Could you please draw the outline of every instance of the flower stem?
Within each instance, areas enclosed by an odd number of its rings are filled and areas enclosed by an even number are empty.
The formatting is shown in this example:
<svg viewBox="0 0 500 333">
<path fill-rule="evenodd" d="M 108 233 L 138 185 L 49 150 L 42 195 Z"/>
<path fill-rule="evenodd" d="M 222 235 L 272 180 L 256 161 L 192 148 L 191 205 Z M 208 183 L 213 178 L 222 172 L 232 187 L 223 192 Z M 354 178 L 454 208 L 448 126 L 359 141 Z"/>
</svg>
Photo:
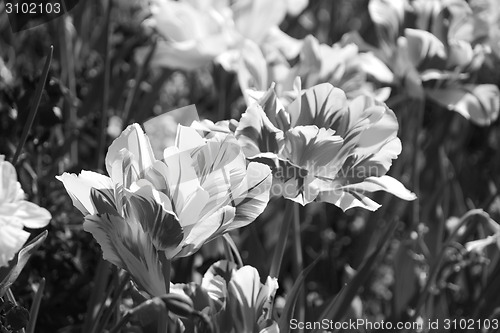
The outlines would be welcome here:
<svg viewBox="0 0 500 333">
<path fill-rule="evenodd" d="M 30 111 L 21 136 L 20 142 L 19 142 L 12 160 L 12 164 L 16 165 L 17 162 L 22 149 L 26 142 L 27 137 L 32 126 L 37 113 L 38 109 L 42 96 L 43 91 L 48 75 L 53 54 L 53 47 L 51 44 L 44 66 L 40 80 L 37 85 L 35 93 L 34 98 L 31 102 Z"/>
<path fill-rule="evenodd" d="M 97 169 L 103 168 L 104 164 L 105 148 L 107 117 L 109 104 L 111 65 L 111 55 L 110 40 L 112 35 L 111 14 L 113 5 L 111 0 L 107 2 L 106 14 L 104 44 L 104 66 L 103 85 L 102 106 L 102 110 L 100 122 L 100 128 L 98 146 L 98 150 Z"/>
<path fill-rule="evenodd" d="M 170 260 L 167 259 L 164 251 L 158 251 L 158 256 L 160 261 L 162 265 L 162 271 L 165 281 L 165 288 L 167 295 L 170 291 L 170 282 L 171 268 L 171 264 Z"/>
<path fill-rule="evenodd" d="M 285 211 L 282 223 L 281 224 L 279 232 L 279 237 L 273 256 L 269 276 L 278 278 L 279 273 L 286 246 L 286 244 L 291 224 L 292 224 L 294 211 L 293 206 L 293 201 L 289 200 L 286 200 Z"/>
<path fill-rule="evenodd" d="M 238 250 L 236 245 L 233 240 L 229 234 L 224 234 L 223 236 L 225 243 L 229 246 L 230 250 L 234 253 L 234 258 L 236 263 L 240 268 L 243 267 L 243 262 L 240 254 Z"/>
</svg>

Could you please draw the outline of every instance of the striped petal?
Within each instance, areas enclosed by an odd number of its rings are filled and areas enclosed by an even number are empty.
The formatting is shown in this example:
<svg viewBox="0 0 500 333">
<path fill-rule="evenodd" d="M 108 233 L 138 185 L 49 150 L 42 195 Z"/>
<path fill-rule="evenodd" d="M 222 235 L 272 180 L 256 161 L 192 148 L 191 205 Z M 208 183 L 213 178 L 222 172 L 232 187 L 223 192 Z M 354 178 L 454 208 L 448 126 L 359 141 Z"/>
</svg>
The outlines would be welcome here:
<svg viewBox="0 0 500 333">
<path fill-rule="evenodd" d="M 101 215 L 90 215 L 85 218 L 84 230 L 91 233 L 100 245 L 103 252 L 104 259 L 109 261 L 115 265 L 126 270 L 131 274 L 138 285 L 152 296 L 160 296 L 166 293 L 165 283 L 165 279 L 163 275 L 160 261 L 158 258 L 157 251 L 152 242 L 146 235 L 139 224 L 127 223 L 122 217 L 108 214 Z"/>
<path fill-rule="evenodd" d="M 60 176 L 56 176 L 57 179 L 62 182 L 73 202 L 73 205 L 81 211 L 83 215 L 90 215 L 98 213 L 93 204 L 91 198 L 91 188 L 100 189 L 113 189 L 114 187 L 113 183 L 109 177 L 93 172 L 84 170 L 79 175 L 64 173 Z"/>
<path fill-rule="evenodd" d="M 122 184 L 123 178 L 114 174 L 113 171 L 117 171 L 114 165 L 118 162 L 118 165 L 130 165 L 129 168 L 133 168 L 139 174 L 151 166 L 155 160 L 154 154 L 148 138 L 144 133 L 141 127 L 137 124 L 132 124 L 127 127 L 118 138 L 113 141 L 109 148 L 105 159 L 106 163 L 106 168 L 108 173 L 115 183 Z M 123 150 L 128 151 L 128 154 L 124 154 Z M 127 158 L 126 162 L 122 161 Z"/>
<path fill-rule="evenodd" d="M 168 254 L 172 251 L 179 245 L 183 238 L 183 231 L 175 214 L 172 210 L 170 199 L 163 194 L 163 199 L 161 193 L 155 190 L 150 186 L 144 186 L 134 192 L 127 192 L 128 196 L 128 204 L 126 208 L 128 217 L 135 220 L 135 223 L 139 223 L 144 231 L 148 236 L 157 250 L 164 251 Z M 167 258 L 172 257 L 167 255 Z"/>
</svg>

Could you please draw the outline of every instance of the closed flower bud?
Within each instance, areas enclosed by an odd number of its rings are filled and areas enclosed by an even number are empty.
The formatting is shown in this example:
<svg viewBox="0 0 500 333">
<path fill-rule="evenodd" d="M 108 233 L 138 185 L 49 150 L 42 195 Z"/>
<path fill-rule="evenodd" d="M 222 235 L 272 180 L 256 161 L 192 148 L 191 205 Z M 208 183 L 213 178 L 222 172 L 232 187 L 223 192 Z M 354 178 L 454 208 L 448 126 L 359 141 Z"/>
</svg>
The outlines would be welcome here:
<svg viewBox="0 0 500 333">
<path fill-rule="evenodd" d="M 194 305 L 192 301 L 188 296 L 180 294 L 174 293 L 170 293 L 164 295 L 160 297 L 165 304 L 168 310 L 179 316 L 184 317 L 189 317 L 198 313 L 194 309 Z"/>
</svg>

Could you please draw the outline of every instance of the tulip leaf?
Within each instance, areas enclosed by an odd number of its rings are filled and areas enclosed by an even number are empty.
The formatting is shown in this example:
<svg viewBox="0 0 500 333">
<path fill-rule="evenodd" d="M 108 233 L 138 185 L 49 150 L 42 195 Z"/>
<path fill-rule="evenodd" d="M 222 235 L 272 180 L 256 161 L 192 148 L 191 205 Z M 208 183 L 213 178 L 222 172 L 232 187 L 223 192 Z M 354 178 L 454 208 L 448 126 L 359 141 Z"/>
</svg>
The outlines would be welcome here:
<svg viewBox="0 0 500 333">
<path fill-rule="evenodd" d="M 47 237 L 48 231 L 44 231 L 27 244 L 26 246 L 22 248 L 12 261 L 11 261 L 8 269 L 2 268 L 0 271 L 0 297 L 2 297 L 10 286 L 14 283 L 29 259 L 31 255 L 35 252 Z"/>
<path fill-rule="evenodd" d="M 413 297 L 418 290 L 418 281 L 416 271 L 416 261 L 410 256 L 409 251 L 411 250 L 409 245 L 401 243 L 395 255 L 394 270 L 393 300 L 394 298 L 393 316 L 398 319 L 404 318 L 404 315 L 408 308 Z"/>
<path fill-rule="evenodd" d="M 289 324 L 294 312 L 295 305 L 306 277 L 308 275 L 323 256 L 319 255 L 314 261 L 299 274 L 294 284 L 288 294 L 285 307 L 281 316 L 278 325 L 279 323 L 280 332 L 287 332 L 288 330 Z"/>
<path fill-rule="evenodd" d="M 500 92 L 497 86 L 492 84 L 483 84 L 479 85 L 469 84 L 458 86 L 441 89 L 427 89 L 426 92 L 428 97 L 440 105 L 446 108 L 457 112 L 477 125 L 484 126 L 489 125 L 498 118 L 500 106 Z"/>
<path fill-rule="evenodd" d="M 350 283 L 343 287 L 334 299 L 328 304 L 323 312 L 319 317 L 321 321 L 327 319 L 335 322 L 340 322 L 348 310 L 359 289 L 364 285 L 370 276 L 370 274 L 379 261 L 380 261 L 389 245 L 398 223 L 395 221 L 390 224 L 386 229 L 372 253 L 367 257 L 365 259 Z M 313 333 L 320 333 L 316 329 Z"/>
</svg>

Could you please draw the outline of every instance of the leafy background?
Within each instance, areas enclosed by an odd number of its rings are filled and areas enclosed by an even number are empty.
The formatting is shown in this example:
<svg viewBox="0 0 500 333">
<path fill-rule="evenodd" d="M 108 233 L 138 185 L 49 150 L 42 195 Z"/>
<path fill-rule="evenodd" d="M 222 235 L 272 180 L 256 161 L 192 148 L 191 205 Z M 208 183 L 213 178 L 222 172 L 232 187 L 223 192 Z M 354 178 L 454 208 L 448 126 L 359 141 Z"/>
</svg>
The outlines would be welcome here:
<svg viewBox="0 0 500 333">
<path fill-rule="evenodd" d="M 384 205 L 374 214 L 356 208 L 345 213 L 335 206 L 315 203 L 299 209 L 300 230 L 293 230 L 283 263 L 276 306 L 281 311 L 303 269 L 318 259 L 303 281 L 294 312 L 294 318 L 368 318 L 372 320 L 417 320 L 410 308 L 420 307 L 420 315 L 429 318 L 498 318 L 500 283 L 496 278 L 500 271 L 498 247 L 491 246 L 481 253 L 466 250 L 464 243 L 490 235 L 482 210 L 497 222 L 500 217 L 500 186 L 499 121 L 482 126 L 442 107 L 438 98 L 415 99 L 409 86 L 402 82 L 392 87 L 392 95 L 386 102 L 397 114 L 404 150 L 389 173 L 419 193 L 419 198 L 414 205 L 383 194 L 375 196 Z M 0 152 L 9 158 L 13 156 L 26 121 L 30 104 L 50 45 L 54 45 L 54 56 L 38 113 L 17 166 L 19 179 L 30 200 L 48 209 L 53 215 L 47 240 L 31 259 L 13 288 L 20 303 L 29 309 L 35 287 L 42 277 L 47 280 L 37 324 L 37 332 L 79 332 L 92 313 L 98 267 L 104 266 L 99 247 L 90 235 L 82 230 L 83 217 L 74 208 L 62 185 L 53 178 L 64 171 L 101 170 L 104 152 L 120 126 L 133 122 L 141 123 L 153 116 L 193 103 L 203 117 L 213 120 L 239 118 L 245 107 L 235 74 L 226 72 L 220 65 L 211 65 L 193 72 L 165 69 L 149 70 L 133 61 L 134 51 L 139 47 L 151 45 L 151 33 L 143 24 L 140 10 L 116 3 L 109 17 L 106 2 L 82 1 L 70 14 L 29 30 L 13 34 L 2 3 L 0 13 Z M 298 16 L 286 18 L 279 28 L 295 38 L 303 38 L 310 34 L 328 45 L 340 41 L 346 32 L 357 31 L 370 45 L 381 45 L 380 35 L 368 9 L 369 0 L 310 1 Z M 265 277 L 285 208 L 284 201 L 275 199 L 256 222 L 233 234 L 245 263 L 256 267 Z M 175 262 L 173 280 L 179 282 L 197 278 L 214 262 L 224 256 L 222 243 L 216 240 L 203 247 L 199 254 Z M 471 75 L 475 83 L 500 84 L 499 58 L 492 57 Z M 105 65 L 109 64 L 109 89 L 104 87 Z M 117 273 L 108 267 L 107 283 L 112 284 Z M 465 214 L 471 212 L 457 233 L 452 232 Z M 429 272 L 435 273 L 434 282 L 427 286 Z"/>
</svg>

